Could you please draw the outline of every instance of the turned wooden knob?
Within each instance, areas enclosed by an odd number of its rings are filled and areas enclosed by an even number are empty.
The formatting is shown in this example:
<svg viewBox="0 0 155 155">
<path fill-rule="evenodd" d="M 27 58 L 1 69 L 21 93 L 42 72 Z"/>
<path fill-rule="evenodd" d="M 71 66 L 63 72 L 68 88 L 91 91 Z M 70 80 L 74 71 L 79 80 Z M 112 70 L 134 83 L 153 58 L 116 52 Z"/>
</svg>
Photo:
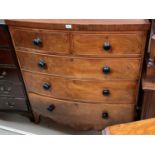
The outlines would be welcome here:
<svg viewBox="0 0 155 155">
<path fill-rule="evenodd" d="M 110 95 L 110 91 L 108 89 L 104 89 L 102 93 L 103 93 L 104 96 L 109 96 Z"/>
<path fill-rule="evenodd" d="M 102 115 L 103 120 L 104 119 L 108 119 L 109 117 L 109 116 L 108 112 L 103 112 Z"/>
<path fill-rule="evenodd" d="M 110 67 L 108 66 L 104 66 L 103 69 L 103 73 L 106 74 L 110 73 Z"/>
<path fill-rule="evenodd" d="M 48 105 L 50 106 L 46 109 L 51 112 L 52 111 L 55 109 L 55 105 L 51 104 L 52 105 Z"/>
<path fill-rule="evenodd" d="M 46 69 L 47 65 L 46 64 L 43 60 L 40 60 L 38 63 L 38 67 L 42 69 Z"/>
<path fill-rule="evenodd" d="M 34 38 L 32 42 L 33 44 L 33 45 L 37 46 L 41 46 L 42 44 L 42 40 L 39 38 L 35 38 L 35 40 Z"/>
<path fill-rule="evenodd" d="M 104 42 L 103 48 L 105 51 L 109 51 L 111 48 L 111 46 L 109 42 Z"/>
<path fill-rule="evenodd" d="M 49 90 L 51 87 L 52 86 L 48 83 L 44 83 L 43 86 L 43 87 L 45 90 Z"/>
</svg>

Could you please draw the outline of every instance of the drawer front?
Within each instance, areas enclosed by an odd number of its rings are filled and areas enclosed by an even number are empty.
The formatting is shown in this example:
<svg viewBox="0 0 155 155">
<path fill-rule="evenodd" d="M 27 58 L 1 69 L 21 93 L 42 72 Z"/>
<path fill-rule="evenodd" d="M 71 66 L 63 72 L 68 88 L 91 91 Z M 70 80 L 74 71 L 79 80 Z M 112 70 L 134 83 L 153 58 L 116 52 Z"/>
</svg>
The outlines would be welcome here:
<svg viewBox="0 0 155 155">
<path fill-rule="evenodd" d="M 11 55 L 11 50 L 7 49 L 0 49 L 0 64 L 14 64 L 14 60 L 12 54 Z"/>
<path fill-rule="evenodd" d="M 92 80 L 86 81 L 88 80 L 77 80 L 65 78 L 50 76 L 37 74 L 29 72 L 24 72 L 23 70 L 23 75 L 24 79 L 27 89 L 28 92 L 33 92 L 38 94 L 45 95 L 51 97 L 62 99 L 79 101 L 88 102 L 100 102 L 106 101 L 106 103 L 114 103 L 112 102 L 117 101 L 120 103 L 124 103 L 125 100 L 129 103 L 133 103 L 135 101 L 135 97 L 137 90 L 137 86 L 136 81 L 118 81 L 120 80 L 115 81 L 111 80 L 107 81 L 99 80 L 98 81 Z"/>
<path fill-rule="evenodd" d="M 52 56 L 37 54 L 32 53 L 20 52 L 18 50 L 17 55 L 20 63 L 21 69 L 26 70 L 49 74 L 62 76 L 74 78 L 85 79 L 121 79 L 138 80 L 139 76 L 141 59 L 131 58 L 84 58 L 72 57 L 56 56 Z"/>
<path fill-rule="evenodd" d="M 11 44 L 9 32 L 7 26 L 3 24 L 4 25 L 0 25 L 0 48 L 6 48 L 7 46 L 7 48 L 11 46 Z"/>
<path fill-rule="evenodd" d="M 1 66 L 0 69 L 0 81 L 3 80 L 11 81 L 17 83 L 19 82 L 19 77 L 18 76 L 17 69 L 14 67 L 7 67 Z"/>
<path fill-rule="evenodd" d="M 23 88 L 22 87 L 22 83 L 15 83 L 10 81 L 6 81 L 0 80 L 0 96 L 5 96 L 19 98 L 25 97 L 24 94 Z"/>
<path fill-rule="evenodd" d="M 58 32 L 45 30 L 33 29 L 22 29 L 10 28 L 12 37 L 14 42 L 14 44 L 16 48 L 19 47 L 29 48 L 37 50 L 41 50 L 37 52 L 52 54 L 57 53 L 69 53 L 69 34 L 65 32 Z"/>
<path fill-rule="evenodd" d="M 115 102 L 117 104 L 94 104 L 86 103 L 72 102 L 60 100 L 53 99 L 48 97 L 45 97 L 31 93 L 29 93 L 29 96 L 32 108 L 33 111 L 38 113 L 42 115 L 43 116 L 50 118 L 59 123 L 67 125 L 77 129 L 83 130 L 94 129 L 102 129 L 107 126 L 110 125 L 132 121 L 134 116 L 134 105 L 130 104 L 118 104 Z"/>
<path fill-rule="evenodd" d="M 143 32 L 132 33 L 126 34 L 105 33 L 91 34 L 78 33 L 80 32 L 73 34 L 73 49 L 75 54 L 80 55 L 87 55 L 100 56 L 104 56 L 121 55 L 121 54 L 125 55 L 125 54 L 129 55 L 140 54 L 143 52 L 145 43 L 145 36 Z"/>
<path fill-rule="evenodd" d="M 16 110 L 27 111 L 28 110 L 26 102 L 26 100 L 21 98 L 15 99 L 17 98 L 10 98 L 0 97 L 0 110 Z"/>
</svg>

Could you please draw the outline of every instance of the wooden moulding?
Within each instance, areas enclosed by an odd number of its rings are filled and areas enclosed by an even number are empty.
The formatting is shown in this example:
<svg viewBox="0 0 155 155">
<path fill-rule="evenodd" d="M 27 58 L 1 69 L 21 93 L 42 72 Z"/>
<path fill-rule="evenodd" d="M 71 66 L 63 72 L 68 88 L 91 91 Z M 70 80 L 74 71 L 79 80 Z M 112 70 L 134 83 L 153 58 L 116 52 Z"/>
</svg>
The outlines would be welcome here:
<svg viewBox="0 0 155 155">
<path fill-rule="evenodd" d="M 70 24 L 72 25 L 72 29 L 71 30 L 89 30 L 94 31 L 92 30 L 99 31 L 114 31 L 133 30 L 138 31 L 143 30 L 147 30 L 150 28 L 150 24 L 148 20 L 144 20 L 140 19 L 135 20 L 109 20 L 97 19 L 99 20 L 93 19 L 77 19 L 79 20 L 73 19 L 63 20 L 62 18 L 61 20 L 55 19 L 51 20 L 53 19 L 36 20 L 26 19 L 28 20 L 23 19 L 25 20 L 5 20 L 6 23 L 10 26 L 18 26 L 23 27 L 40 28 L 57 30 L 62 30 L 66 29 L 66 24 Z M 71 29 L 67 29 L 69 30 Z"/>
</svg>

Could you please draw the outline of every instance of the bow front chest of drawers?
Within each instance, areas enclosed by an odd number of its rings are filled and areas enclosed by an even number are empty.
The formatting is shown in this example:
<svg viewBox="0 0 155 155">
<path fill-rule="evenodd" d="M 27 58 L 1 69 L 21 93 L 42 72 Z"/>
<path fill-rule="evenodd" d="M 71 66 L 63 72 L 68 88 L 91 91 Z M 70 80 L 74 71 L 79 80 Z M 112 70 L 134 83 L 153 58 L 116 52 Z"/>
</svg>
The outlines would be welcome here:
<svg viewBox="0 0 155 155">
<path fill-rule="evenodd" d="M 77 129 L 83 130 L 94 129 L 98 130 L 113 124 L 128 122 L 133 120 L 135 116 L 135 108 L 137 101 L 138 91 L 145 46 L 146 38 L 149 27 L 149 22 L 146 20 L 7 20 L 16 52 L 26 87 L 33 112 L 36 118 L 40 115 L 50 118 L 56 122 L 70 126 Z"/>
</svg>

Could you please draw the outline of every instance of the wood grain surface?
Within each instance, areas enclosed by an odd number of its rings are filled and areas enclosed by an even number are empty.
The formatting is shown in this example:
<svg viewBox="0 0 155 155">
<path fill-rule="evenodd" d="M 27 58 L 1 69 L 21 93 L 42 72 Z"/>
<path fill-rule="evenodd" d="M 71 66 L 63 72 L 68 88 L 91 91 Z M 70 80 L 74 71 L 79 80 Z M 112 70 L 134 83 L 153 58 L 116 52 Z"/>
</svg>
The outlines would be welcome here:
<svg viewBox="0 0 155 155">
<path fill-rule="evenodd" d="M 115 101 L 119 103 L 123 103 L 126 102 L 131 104 L 135 104 L 135 100 L 137 89 L 137 82 L 135 81 L 114 81 L 98 81 L 88 80 L 90 81 L 84 80 L 77 80 L 60 77 L 50 76 L 38 74 L 35 73 L 22 71 L 23 76 L 26 86 L 28 92 L 31 92 L 51 97 L 62 99 L 78 101 L 89 102 L 98 102 L 102 103 L 104 101 L 107 103 L 112 103 Z M 110 92 L 109 96 L 105 96 L 102 94 L 104 89 L 108 89 Z M 51 86 L 49 90 L 45 90 L 44 91 L 43 86 L 46 82 L 47 83 Z"/>
<path fill-rule="evenodd" d="M 140 78 L 139 77 L 141 58 L 90 58 L 74 57 L 47 55 L 40 54 L 34 53 L 30 53 L 25 51 L 23 52 L 17 51 L 17 57 L 18 57 L 21 69 L 24 70 L 41 73 L 52 75 L 69 77 L 71 78 L 86 79 L 107 80 L 137 80 Z M 40 68 L 37 64 L 41 61 L 42 61 L 46 64 L 46 68 Z M 107 74 L 103 72 L 104 67 L 110 67 L 110 72 Z"/>
<path fill-rule="evenodd" d="M 138 32 L 130 33 L 126 32 L 125 34 L 121 33 L 112 33 L 108 32 L 104 33 L 95 33 L 97 34 L 88 33 L 80 32 L 82 33 L 76 32 L 78 33 L 75 32 L 71 35 L 73 35 L 73 50 L 75 55 L 91 55 L 96 56 L 94 55 L 107 56 L 111 55 L 130 54 L 139 54 L 143 52 L 144 50 L 143 43 L 144 45 L 145 37 L 146 33 L 142 32 Z M 105 42 L 108 42 L 110 44 L 111 48 L 111 49 L 106 51 L 106 50 L 103 49 L 103 46 Z"/>
<path fill-rule="evenodd" d="M 31 93 L 29 93 L 29 97 L 31 101 L 31 105 L 34 112 L 37 113 L 42 116 L 50 118 L 55 121 L 62 124 L 67 125 L 76 129 L 81 130 L 89 130 L 91 129 L 100 130 L 107 126 L 111 124 L 123 123 L 132 121 L 133 120 L 134 112 L 134 105 L 130 104 L 119 104 L 115 102 L 111 105 L 112 104 L 95 104 L 83 103 L 68 101 L 58 100 L 47 97 L 45 97 Z M 107 119 L 103 119 L 102 117 L 102 113 L 104 112 L 108 112 L 109 118 Z M 55 109 L 52 111 L 48 111 L 47 109 L 50 105 L 54 105 Z"/>
<path fill-rule="evenodd" d="M 143 54 L 144 49 L 144 45 L 146 37 L 146 32 L 123 32 L 125 33 L 119 32 L 116 33 L 112 32 L 95 32 L 95 33 L 91 31 L 89 32 L 84 31 L 79 33 L 80 32 L 69 32 L 65 31 L 61 32 L 57 31 L 53 31 L 38 29 L 30 29 L 18 28 L 11 27 L 10 29 L 14 43 L 16 49 L 21 48 L 29 48 L 35 50 L 36 50 L 40 53 L 51 54 L 71 54 L 76 55 L 97 56 L 104 57 L 122 55 L 137 55 Z M 41 39 L 42 43 L 39 47 L 33 44 L 33 40 L 35 39 L 37 38 Z M 111 47 L 111 49 L 107 51 L 103 48 L 105 42 L 109 43 Z"/>
<path fill-rule="evenodd" d="M 128 123 L 117 125 L 111 126 L 105 129 L 108 133 L 108 134 L 113 135 L 154 135 L 155 133 L 155 118 L 151 118 L 153 119 L 148 119 L 134 122 L 130 123 Z"/>
<path fill-rule="evenodd" d="M 69 46 L 70 48 L 69 39 L 69 34 L 66 32 L 58 32 L 45 30 L 35 29 L 24 29 L 22 28 L 18 29 L 14 28 L 10 28 L 11 33 L 14 43 L 15 47 L 21 47 L 34 49 L 39 50 L 43 53 L 51 54 L 52 53 L 69 53 Z M 33 40 L 38 38 L 41 39 L 41 45 L 39 46 L 33 44 Z"/>
<path fill-rule="evenodd" d="M 65 25 L 67 24 L 71 24 L 72 26 L 72 30 L 83 30 L 102 31 L 120 31 L 129 30 L 133 31 L 140 30 L 147 30 L 150 28 L 150 24 L 148 20 L 140 19 L 35 19 L 19 19 L 13 20 L 5 20 L 6 23 L 10 26 L 18 26 L 34 28 L 42 28 L 49 29 L 62 30 L 66 29 Z"/>
</svg>

